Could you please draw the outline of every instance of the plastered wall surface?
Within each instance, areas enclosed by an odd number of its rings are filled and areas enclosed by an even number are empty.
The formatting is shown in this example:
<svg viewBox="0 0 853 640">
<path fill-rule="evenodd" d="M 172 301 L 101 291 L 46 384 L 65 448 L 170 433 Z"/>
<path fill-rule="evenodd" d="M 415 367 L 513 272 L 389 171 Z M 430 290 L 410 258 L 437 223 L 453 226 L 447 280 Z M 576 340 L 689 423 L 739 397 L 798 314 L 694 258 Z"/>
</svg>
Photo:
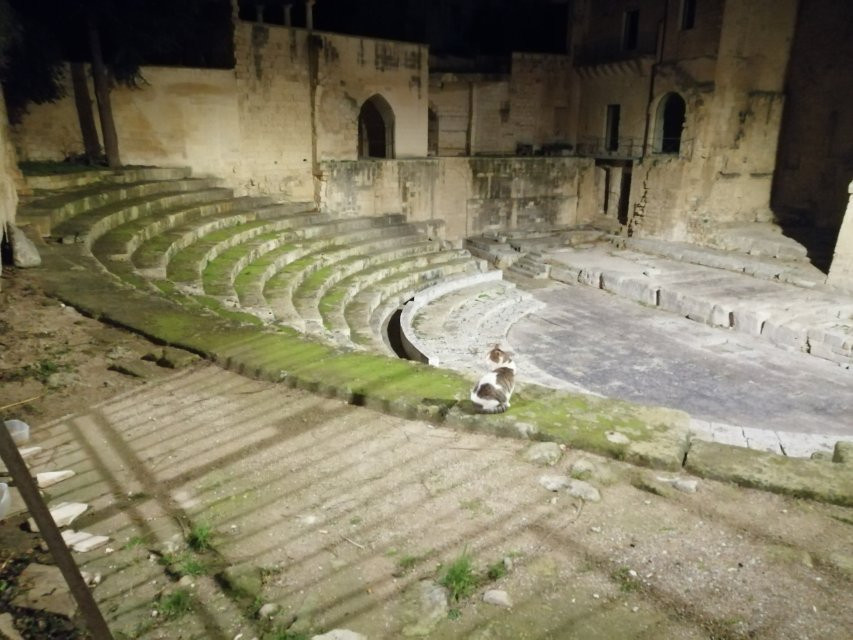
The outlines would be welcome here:
<svg viewBox="0 0 853 640">
<path fill-rule="evenodd" d="M 444 219 L 446 239 L 458 241 L 466 236 L 492 230 L 577 224 L 581 208 L 579 189 L 587 174 L 592 172 L 594 163 L 591 159 L 571 158 L 431 158 L 396 162 L 377 160 L 349 161 L 331 161 L 323 163 L 324 184 L 321 193 L 321 210 L 343 215 L 374 215 L 392 212 L 403 212 L 409 221 Z"/>
</svg>

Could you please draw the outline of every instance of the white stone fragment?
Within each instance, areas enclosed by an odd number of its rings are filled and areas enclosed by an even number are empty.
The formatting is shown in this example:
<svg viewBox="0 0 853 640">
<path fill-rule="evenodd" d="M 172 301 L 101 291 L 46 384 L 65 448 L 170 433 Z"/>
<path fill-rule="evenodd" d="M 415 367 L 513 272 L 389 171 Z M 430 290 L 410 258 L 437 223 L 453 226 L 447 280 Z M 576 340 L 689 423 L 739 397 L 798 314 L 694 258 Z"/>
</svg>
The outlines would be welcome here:
<svg viewBox="0 0 853 640">
<path fill-rule="evenodd" d="M 72 470 L 63 470 L 61 471 L 54 471 L 37 473 L 36 478 L 39 488 L 46 488 L 58 483 L 66 479 L 73 477 L 76 473 Z"/>
<path fill-rule="evenodd" d="M 62 502 L 50 509 L 50 513 L 58 527 L 68 526 L 78 517 L 88 509 L 88 505 L 83 503 L 76 503 Z M 29 522 L 30 530 L 37 533 L 39 530 L 33 518 L 29 518 Z"/>
</svg>

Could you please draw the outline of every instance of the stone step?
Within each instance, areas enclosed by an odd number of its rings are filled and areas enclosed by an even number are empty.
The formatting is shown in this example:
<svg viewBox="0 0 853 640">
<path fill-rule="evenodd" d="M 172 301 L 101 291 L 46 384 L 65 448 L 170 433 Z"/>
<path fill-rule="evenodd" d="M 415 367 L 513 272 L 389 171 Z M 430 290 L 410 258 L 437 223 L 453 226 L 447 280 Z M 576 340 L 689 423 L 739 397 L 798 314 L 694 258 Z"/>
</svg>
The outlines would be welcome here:
<svg viewBox="0 0 853 640">
<path fill-rule="evenodd" d="M 429 345 L 432 340 L 441 341 L 448 339 L 443 325 L 448 316 L 468 301 L 477 299 L 482 295 L 488 296 L 490 291 L 498 289 L 503 291 L 514 286 L 502 280 L 503 274 L 498 269 L 474 274 L 464 274 L 435 284 L 417 293 L 412 300 L 405 304 L 400 319 L 400 330 L 403 347 L 408 356 L 412 359 L 436 366 L 440 365 L 440 360 Z M 421 335 L 426 336 L 426 342 L 420 339 Z M 382 336 L 386 335 L 383 329 Z"/>
<path fill-rule="evenodd" d="M 72 226 L 60 231 L 53 228 L 85 212 L 89 215 L 95 215 L 95 211 L 112 206 L 112 211 L 117 211 L 125 201 L 134 201 L 128 204 L 140 204 L 149 198 L 177 192 L 209 190 L 217 186 L 219 180 L 211 179 L 186 178 L 178 180 L 152 181 L 123 184 L 92 184 L 70 192 L 63 192 L 34 200 L 21 207 L 19 214 L 38 229 L 42 236 L 78 234 L 86 230 L 85 226 L 78 228 Z"/>
<path fill-rule="evenodd" d="M 796 261 L 808 261 L 808 252 L 806 248 L 795 240 L 784 235 L 780 227 L 771 223 L 727 224 L 717 229 L 708 240 L 709 246 L 726 251 L 733 251 L 758 257 L 765 257 Z"/>
<path fill-rule="evenodd" d="M 167 265 L 177 253 L 208 235 L 227 229 L 231 229 L 248 224 L 261 225 L 264 221 L 287 218 L 291 220 L 293 227 L 326 218 L 312 210 L 297 210 L 285 202 L 237 211 L 229 211 L 211 215 L 176 226 L 158 234 L 143 242 L 131 256 L 132 263 L 143 272 L 148 272 L 152 277 L 165 278 Z"/>
<path fill-rule="evenodd" d="M 382 337 L 382 327 L 390 314 L 418 292 L 440 281 L 459 273 L 471 273 L 485 270 L 486 266 L 480 261 L 467 257 L 461 257 L 439 264 L 432 264 L 416 270 L 395 273 L 373 283 L 359 291 L 346 305 L 343 311 L 343 318 L 335 317 L 331 332 L 337 339 L 341 336 L 347 337 L 352 344 L 381 352 L 385 351 L 385 343 Z"/>
<path fill-rule="evenodd" d="M 83 242 L 90 250 L 98 239 L 120 225 L 145 217 L 157 215 L 165 211 L 216 201 L 230 196 L 230 190 L 217 187 L 195 191 L 179 191 L 123 201 L 84 212 L 54 227 L 54 235 L 64 242 Z"/>
<path fill-rule="evenodd" d="M 693 264 L 721 269 L 745 274 L 762 279 L 778 281 L 805 287 L 814 287 L 823 284 L 826 277 L 824 273 L 800 256 L 795 259 L 780 259 L 680 242 L 670 242 L 649 238 L 613 238 L 614 246 Z"/>
<path fill-rule="evenodd" d="M 326 264 L 327 256 L 333 256 L 340 252 L 346 253 L 362 245 L 368 250 L 373 246 L 379 248 L 397 243 L 407 237 L 414 237 L 418 227 L 405 224 L 380 227 L 368 227 L 338 235 L 332 234 L 308 240 L 299 240 L 288 246 L 282 247 L 266 254 L 242 270 L 235 279 L 234 288 L 241 305 L 269 320 L 275 319 L 298 328 L 302 323 L 292 304 L 293 292 L 310 273 Z"/>
<path fill-rule="evenodd" d="M 64 190 L 69 191 L 75 188 L 100 183 L 125 183 L 149 181 L 174 180 L 190 177 L 191 172 L 190 168 L 138 167 L 132 167 L 116 170 L 105 168 L 94 168 L 90 170 L 72 171 L 65 173 L 42 175 L 27 173 L 26 162 L 22 164 L 26 186 L 33 191 L 51 191 Z"/>
<path fill-rule="evenodd" d="M 742 274 L 624 251 L 607 254 L 598 251 L 564 250 L 553 254 L 550 259 L 552 278 L 572 284 L 583 284 L 602 289 L 637 302 L 657 307 L 696 321 L 758 336 L 779 347 L 802 351 L 843 364 L 853 364 L 853 302 L 840 301 L 836 293 L 821 288 L 807 289 L 779 282 L 758 279 Z M 796 311 L 805 307 L 810 310 L 806 314 Z"/>
<path fill-rule="evenodd" d="M 266 198 L 242 197 L 240 198 L 228 198 L 207 203 L 194 203 L 188 206 L 179 207 L 153 215 L 143 216 L 115 227 L 98 239 L 93 247 L 93 252 L 99 256 L 120 256 L 127 260 L 145 241 L 177 227 L 194 221 L 234 212 L 245 211 L 271 204 Z"/>
<path fill-rule="evenodd" d="M 423 240 L 414 235 L 409 242 L 394 237 L 392 246 L 382 249 L 375 247 L 371 253 L 360 252 L 353 256 L 324 266 L 318 269 L 305 279 L 300 286 L 295 289 L 292 296 L 295 309 L 303 319 L 319 320 L 317 316 L 320 301 L 327 290 L 345 278 L 371 267 L 407 258 L 434 253 L 440 250 L 439 244 L 433 241 Z"/>
<path fill-rule="evenodd" d="M 369 268 L 343 279 L 328 289 L 319 301 L 316 316 L 312 318 L 306 318 L 306 329 L 321 333 L 324 328 L 334 333 L 338 332 L 345 336 L 349 333 L 346 327 L 345 310 L 349 303 L 365 289 L 387 279 L 393 280 L 397 277 L 404 277 L 409 274 L 437 268 L 444 263 L 461 260 L 473 261 L 466 250 L 450 250 L 398 260 Z"/>
<path fill-rule="evenodd" d="M 320 236 L 344 233 L 348 230 L 369 227 L 382 228 L 399 221 L 399 216 L 394 214 L 389 216 L 357 218 L 346 218 L 320 221 L 313 224 L 293 224 L 299 216 L 289 216 L 244 225 L 239 228 L 221 230 L 208 235 L 176 254 L 167 266 L 167 279 L 190 285 L 198 284 L 208 269 L 208 265 L 212 265 L 207 276 L 209 285 L 222 292 L 226 287 L 229 292 L 215 295 L 233 295 L 233 281 L 236 273 L 249 264 L 252 259 L 298 240 Z"/>
<path fill-rule="evenodd" d="M 267 295 L 277 299 L 285 295 L 290 301 L 296 289 L 317 270 L 353 256 L 368 254 L 400 245 L 423 240 L 420 225 L 407 223 L 379 228 L 370 228 L 342 235 L 317 240 L 313 249 L 311 241 L 302 244 L 309 249 L 299 256 L 299 264 L 291 266 L 289 259 L 280 260 L 277 252 L 271 252 L 242 271 L 235 280 L 235 288 L 243 306 L 267 306 Z M 266 285 L 284 268 L 287 273 L 281 273 L 265 293 Z"/>
</svg>

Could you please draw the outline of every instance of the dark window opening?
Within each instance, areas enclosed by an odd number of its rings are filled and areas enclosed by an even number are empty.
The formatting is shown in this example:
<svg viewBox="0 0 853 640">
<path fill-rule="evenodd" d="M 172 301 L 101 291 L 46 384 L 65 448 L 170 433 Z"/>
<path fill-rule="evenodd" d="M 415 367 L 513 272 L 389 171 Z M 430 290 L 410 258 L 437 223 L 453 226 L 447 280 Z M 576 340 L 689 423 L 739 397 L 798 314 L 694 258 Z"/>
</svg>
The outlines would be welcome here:
<svg viewBox="0 0 853 640">
<path fill-rule="evenodd" d="M 433 156 L 438 156 L 438 145 L 439 121 L 437 113 L 430 107 L 428 110 L 428 155 Z"/>
<path fill-rule="evenodd" d="M 681 96 L 672 92 L 663 99 L 659 108 L 658 124 L 659 142 L 656 146 L 659 153 L 679 153 L 686 112 L 686 104 Z"/>
<path fill-rule="evenodd" d="M 619 144 L 619 131 L 620 109 L 620 104 L 607 105 L 606 119 L 605 146 L 606 151 L 614 151 L 618 150 Z"/>
<path fill-rule="evenodd" d="M 696 0 L 682 0 L 681 13 L 681 30 L 688 30 L 693 29 L 695 25 L 696 7 Z"/>
<path fill-rule="evenodd" d="M 363 158 L 385 158 L 389 159 L 394 157 L 394 114 L 389 104 L 381 96 L 375 95 L 369 99 L 362 105 L 358 119 L 358 157 Z"/>
<path fill-rule="evenodd" d="M 617 218 L 620 224 L 624 225 L 628 225 L 628 220 L 632 172 L 630 166 L 624 168 L 621 174 L 619 198 L 617 210 Z"/>
<path fill-rule="evenodd" d="M 624 15 L 623 36 L 623 49 L 627 51 L 632 51 L 637 49 L 638 43 L 639 19 L 639 9 L 627 10 Z"/>
</svg>

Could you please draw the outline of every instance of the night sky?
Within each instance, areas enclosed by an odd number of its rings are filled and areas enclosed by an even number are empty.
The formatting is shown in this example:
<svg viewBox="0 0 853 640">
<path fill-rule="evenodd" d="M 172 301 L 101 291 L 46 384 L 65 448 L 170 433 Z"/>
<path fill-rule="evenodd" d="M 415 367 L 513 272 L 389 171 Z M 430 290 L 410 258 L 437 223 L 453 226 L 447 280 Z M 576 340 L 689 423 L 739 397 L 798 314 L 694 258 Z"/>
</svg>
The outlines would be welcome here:
<svg viewBox="0 0 853 640">
<path fill-rule="evenodd" d="M 488 55 L 502 56 L 514 51 L 565 53 L 567 22 L 567 0 L 316 0 L 314 11 L 314 27 L 319 30 L 365 36 L 428 43 L 433 54 L 468 56 Z M 283 24 L 284 4 L 292 4 L 292 22 L 294 26 L 305 26 L 304 0 L 240 0 L 241 18 L 255 20 L 257 4 L 264 4 L 264 21 Z"/>
</svg>

